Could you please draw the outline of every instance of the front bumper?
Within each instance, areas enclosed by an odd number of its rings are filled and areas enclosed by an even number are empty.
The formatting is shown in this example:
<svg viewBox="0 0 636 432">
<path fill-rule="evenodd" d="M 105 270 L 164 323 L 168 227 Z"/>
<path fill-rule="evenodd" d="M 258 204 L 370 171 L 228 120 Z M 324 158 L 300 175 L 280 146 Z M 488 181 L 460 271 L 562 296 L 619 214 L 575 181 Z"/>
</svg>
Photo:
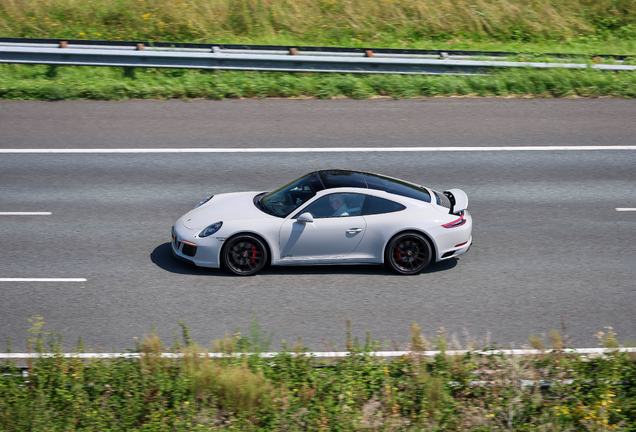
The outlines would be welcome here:
<svg viewBox="0 0 636 432">
<path fill-rule="evenodd" d="M 192 235 L 192 231 L 186 228 L 181 224 L 176 224 L 172 228 L 171 248 L 174 256 L 181 260 L 200 267 L 220 268 L 219 260 L 220 252 L 223 242 L 214 237 L 202 239 L 196 243 L 189 239 Z"/>
</svg>

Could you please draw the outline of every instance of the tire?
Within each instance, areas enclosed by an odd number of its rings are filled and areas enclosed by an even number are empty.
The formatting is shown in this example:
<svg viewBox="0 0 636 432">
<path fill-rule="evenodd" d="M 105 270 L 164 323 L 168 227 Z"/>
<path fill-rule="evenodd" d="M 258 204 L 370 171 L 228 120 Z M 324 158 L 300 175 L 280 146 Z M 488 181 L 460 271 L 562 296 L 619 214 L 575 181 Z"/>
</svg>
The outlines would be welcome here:
<svg viewBox="0 0 636 432">
<path fill-rule="evenodd" d="M 231 273 L 241 276 L 248 276 L 256 274 L 266 265 L 268 258 L 267 248 L 261 239 L 253 235 L 247 234 L 241 234 L 228 240 L 224 246 L 221 253 L 221 260 L 224 268 Z"/>
<path fill-rule="evenodd" d="M 432 259 L 432 248 L 430 242 L 424 236 L 417 233 L 408 232 L 400 234 L 391 239 L 385 251 L 385 262 L 390 269 L 398 274 L 407 275 L 414 275 L 419 273 L 425 269 L 430 263 Z"/>
</svg>

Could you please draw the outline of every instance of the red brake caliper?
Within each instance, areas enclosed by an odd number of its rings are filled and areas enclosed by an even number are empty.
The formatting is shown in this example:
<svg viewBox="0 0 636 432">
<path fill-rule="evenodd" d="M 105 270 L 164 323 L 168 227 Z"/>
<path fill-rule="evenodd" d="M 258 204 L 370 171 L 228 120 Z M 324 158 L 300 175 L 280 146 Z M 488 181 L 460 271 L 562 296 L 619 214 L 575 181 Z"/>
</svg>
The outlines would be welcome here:
<svg viewBox="0 0 636 432">
<path fill-rule="evenodd" d="M 398 248 L 396 248 L 396 256 L 399 261 L 402 257 L 401 250 Z"/>
<path fill-rule="evenodd" d="M 254 264 L 257 257 L 257 249 L 255 245 L 252 245 L 251 249 L 252 251 L 252 257 L 250 261 L 250 265 L 252 265 Z"/>
</svg>

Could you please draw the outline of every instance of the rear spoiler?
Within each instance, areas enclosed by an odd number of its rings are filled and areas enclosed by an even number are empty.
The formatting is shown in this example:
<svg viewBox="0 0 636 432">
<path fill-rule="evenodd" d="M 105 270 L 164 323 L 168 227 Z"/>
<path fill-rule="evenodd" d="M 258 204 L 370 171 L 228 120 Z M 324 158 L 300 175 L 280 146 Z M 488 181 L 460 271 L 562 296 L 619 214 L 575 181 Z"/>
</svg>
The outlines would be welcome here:
<svg viewBox="0 0 636 432">
<path fill-rule="evenodd" d="M 451 203 L 451 213 L 458 214 L 463 211 L 467 209 L 468 203 L 468 198 L 466 194 L 463 190 L 459 189 L 449 189 L 451 190 L 444 191 L 444 195 L 448 197 Z"/>
</svg>

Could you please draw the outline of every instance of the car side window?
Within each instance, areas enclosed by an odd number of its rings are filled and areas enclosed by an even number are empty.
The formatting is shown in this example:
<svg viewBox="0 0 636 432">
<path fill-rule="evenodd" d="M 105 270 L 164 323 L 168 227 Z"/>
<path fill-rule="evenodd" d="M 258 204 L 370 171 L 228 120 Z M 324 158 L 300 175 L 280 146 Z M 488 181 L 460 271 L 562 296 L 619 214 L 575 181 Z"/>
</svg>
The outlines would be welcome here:
<svg viewBox="0 0 636 432">
<path fill-rule="evenodd" d="M 320 198 L 303 210 L 301 213 L 309 212 L 315 218 L 326 218 L 336 217 L 359 216 L 361 214 L 365 199 L 365 195 L 352 193 L 333 193 Z"/>
<path fill-rule="evenodd" d="M 400 211 L 406 208 L 404 205 L 382 198 L 373 196 L 366 196 L 362 210 L 362 216 L 378 214 L 389 213 Z"/>
</svg>

